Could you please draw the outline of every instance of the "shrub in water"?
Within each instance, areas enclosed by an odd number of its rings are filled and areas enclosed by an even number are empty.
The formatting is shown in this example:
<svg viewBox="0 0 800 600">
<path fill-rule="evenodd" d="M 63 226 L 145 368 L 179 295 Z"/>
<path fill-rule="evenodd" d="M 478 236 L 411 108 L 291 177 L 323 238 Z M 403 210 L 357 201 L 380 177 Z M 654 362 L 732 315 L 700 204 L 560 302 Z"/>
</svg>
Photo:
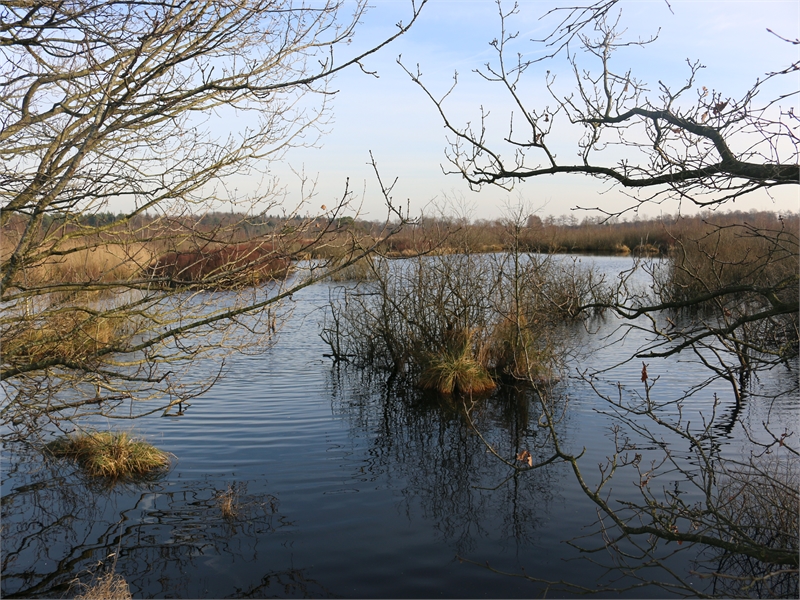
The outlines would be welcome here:
<svg viewBox="0 0 800 600">
<path fill-rule="evenodd" d="M 499 375 L 518 380 L 526 380 L 536 383 L 553 380 L 554 367 L 557 361 L 553 344 L 541 342 L 548 333 L 542 329 L 529 325 L 523 313 L 514 318 L 504 318 L 495 325 L 488 350 L 489 364 Z"/>
<path fill-rule="evenodd" d="M 577 260 L 517 253 L 495 255 L 458 254 L 415 257 L 407 260 L 391 261 L 377 259 L 374 280 L 358 285 L 337 287 L 331 294 L 330 308 L 322 334 L 334 359 L 347 361 L 361 367 L 411 375 L 421 387 L 445 393 L 486 391 L 495 387 L 492 375 L 539 383 L 556 381 L 574 326 L 590 316 L 582 308 L 600 302 L 608 287 L 603 278 Z"/>
</svg>

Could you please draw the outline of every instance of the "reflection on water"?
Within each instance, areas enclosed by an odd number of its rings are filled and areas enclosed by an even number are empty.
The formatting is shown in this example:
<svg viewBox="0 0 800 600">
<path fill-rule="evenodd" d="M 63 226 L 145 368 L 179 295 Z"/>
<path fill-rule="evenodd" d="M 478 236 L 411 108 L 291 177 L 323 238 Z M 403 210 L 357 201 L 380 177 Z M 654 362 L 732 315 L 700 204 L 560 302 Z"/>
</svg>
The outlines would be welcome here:
<svg viewBox="0 0 800 600">
<path fill-rule="evenodd" d="M 137 597 L 533 597 L 543 589 L 523 579 L 505 577 L 460 559 L 491 565 L 492 569 L 593 586 L 618 576 L 590 562 L 565 541 L 587 535 L 595 542 L 596 509 L 580 490 L 566 465 L 555 463 L 528 473 L 513 471 L 487 450 L 487 445 L 511 461 L 527 450 L 535 463 L 548 459 L 552 450 L 539 423 L 539 408 L 531 389 L 501 390 L 475 404 L 469 415 L 486 443 L 475 433 L 461 404 L 432 398 L 400 382 L 333 365 L 321 355 L 327 350 L 317 335 L 330 288 L 322 283 L 295 295 L 293 319 L 285 326 L 277 345 L 263 355 L 230 356 L 225 378 L 178 417 L 148 417 L 134 422 L 135 432 L 178 458 L 170 472 L 157 482 L 110 489 L 88 485 L 69 463 L 47 460 L 20 443 L 7 443 L 3 450 L 2 511 L 3 597 L 63 596 L 76 576 L 86 581 L 91 573 L 114 565 Z M 590 480 L 613 447 L 610 417 L 596 412 L 599 400 L 583 380 L 568 377 L 552 400 L 565 413 L 558 426 L 562 441 L 573 451 L 587 450 L 583 460 Z M 685 411 L 706 409 L 715 392 L 722 398 L 723 432 L 714 440 L 716 453 L 737 454 L 742 430 L 729 426 L 731 406 L 723 386 L 711 386 L 686 401 Z M 595 351 L 610 340 L 583 334 L 576 369 L 600 369 L 615 363 L 638 342 L 622 335 L 611 351 Z M 669 398 L 695 376 L 698 365 L 671 360 L 650 363 L 650 372 L 661 377 L 653 393 Z M 642 364 L 633 361 L 616 370 L 603 390 L 636 389 Z M 670 558 L 669 566 L 688 571 L 695 549 Z M 615 481 L 615 496 L 636 492 L 629 479 Z M 743 418 L 763 419 L 763 407 L 745 405 Z M 230 515 L 220 502 L 232 490 L 238 503 Z M 662 589 L 637 589 L 629 596 L 664 596 Z M 598 322 L 595 326 L 609 333 L 614 324 Z M 691 448 L 676 448 L 688 458 Z M 682 482 L 664 482 L 677 490 Z"/>
<path fill-rule="evenodd" d="M 128 485 L 113 489 L 91 485 L 62 465 L 26 452 L 27 468 L 35 469 L 34 483 L 9 488 L 3 495 L 3 597 L 59 596 L 67 592 L 77 576 L 85 579 L 102 564 L 117 564 L 119 572 L 124 573 L 133 593 L 150 597 L 171 596 L 176 590 L 201 591 L 227 570 L 226 563 L 235 558 L 253 561 L 258 552 L 258 539 L 290 524 L 281 517 L 276 497 L 247 494 L 247 483 L 234 484 L 237 493 L 235 514 L 228 514 L 221 508 L 219 483 L 211 480 L 195 481 L 188 485 L 166 481 L 152 483 L 142 486 Z M 8 461 L 22 458 L 6 447 Z"/>
<path fill-rule="evenodd" d="M 548 467 L 524 477 L 498 468 L 498 464 L 464 416 L 464 405 L 458 400 L 437 398 L 397 383 L 383 384 L 382 399 L 374 394 L 347 394 L 341 392 L 342 383 L 364 377 L 363 389 L 374 389 L 376 383 L 368 381 L 369 376 L 342 368 L 331 371 L 333 410 L 348 421 L 353 432 L 371 439 L 369 452 L 374 458 L 373 469 L 392 478 L 401 478 L 405 483 L 398 509 L 410 519 L 415 511 L 432 525 L 439 537 L 462 556 L 477 550 L 482 539 L 497 535 L 511 545 L 523 548 L 536 539 L 536 531 L 560 487 L 563 471 Z M 472 421 L 490 433 L 492 447 L 505 456 L 515 456 L 525 449 L 532 452 L 534 462 L 541 462 L 550 449 L 537 443 L 538 428 L 534 426 L 539 415 L 531 415 L 532 404 L 529 395 L 534 392 L 529 389 L 495 395 L 476 403 L 470 412 Z M 536 501 L 536 510 L 531 510 L 531 499 Z"/>
</svg>

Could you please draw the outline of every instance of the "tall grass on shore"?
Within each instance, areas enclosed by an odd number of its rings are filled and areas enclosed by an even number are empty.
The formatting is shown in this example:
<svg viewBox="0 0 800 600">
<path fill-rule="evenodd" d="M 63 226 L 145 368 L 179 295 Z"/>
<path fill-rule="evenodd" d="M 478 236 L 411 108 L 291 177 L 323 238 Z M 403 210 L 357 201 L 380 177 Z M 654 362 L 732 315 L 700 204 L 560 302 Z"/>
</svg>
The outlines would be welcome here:
<svg viewBox="0 0 800 600">
<path fill-rule="evenodd" d="M 376 264 L 373 256 L 366 255 L 341 269 L 337 269 L 338 264 L 344 264 L 348 259 L 347 255 L 334 260 L 328 267 L 333 270 L 330 276 L 330 280 L 334 282 L 348 282 L 369 281 L 375 279 L 376 275 L 375 270 Z"/>
<path fill-rule="evenodd" d="M 27 265 L 12 283 L 26 288 L 39 287 L 51 287 L 54 293 L 59 292 L 65 294 L 80 292 L 82 286 L 93 285 L 102 288 L 103 284 L 117 284 L 135 279 L 152 260 L 155 255 L 154 245 L 130 240 L 121 237 L 113 241 L 93 240 L 82 240 L 84 247 L 78 247 L 76 243 L 60 242 L 57 251 L 52 253 L 42 252 L 42 259 Z M 5 234 L 0 242 L 0 260 L 5 261 L 10 257 L 14 247 L 14 232 L 9 230 Z"/>
<path fill-rule="evenodd" d="M 776 229 L 784 222 L 787 229 L 798 231 L 798 215 L 792 213 L 780 215 L 768 211 L 705 212 L 695 215 L 666 214 L 650 219 L 637 217 L 631 220 L 604 216 L 588 216 L 581 220 L 573 215 L 569 217 L 540 217 L 531 212 L 523 215 L 516 240 L 508 236 L 507 219 L 473 221 L 456 217 L 423 218 L 418 225 L 408 227 L 385 243 L 383 250 L 388 257 L 411 257 L 420 253 L 429 253 L 434 249 L 439 253 L 481 253 L 511 251 L 517 246 L 525 252 L 649 256 L 668 256 L 681 239 L 697 239 L 710 225 L 721 227 L 747 223 L 759 229 Z"/>
<path fill-rule="evenodd" d="M 93 310 L 72 308 L 67 306 L 61 309 L 49 311 L 44 316 L 35 315 L 17 320 L 16 326 L 5 332 L 2 339 L 4 360 L 10 364 L 22 363 L 34 363 L 51 359 L 73 363 L 85 364 L 113 345 L 129 338 L 135 329 L 135 320 L 128 315 L 103 314 Z"/>
</svg>

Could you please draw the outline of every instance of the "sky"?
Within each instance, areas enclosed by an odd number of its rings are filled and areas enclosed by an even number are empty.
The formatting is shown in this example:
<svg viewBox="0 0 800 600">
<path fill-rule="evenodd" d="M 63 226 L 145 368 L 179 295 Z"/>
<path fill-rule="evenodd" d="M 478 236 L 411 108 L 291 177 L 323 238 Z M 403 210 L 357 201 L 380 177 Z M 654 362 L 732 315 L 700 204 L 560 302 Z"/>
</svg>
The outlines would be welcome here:
<svg viewBox="0 0 800 600">
<path fill-rule="evenodd" d="M 497 140 L 507 132 L 509 118 L 507 98 L 498 87 L 482 80 L 473 71 L 496 56 L 488 42 L 499 35 L 498 5 L 492 0 L 431 0 L 409 32 L 364 63 L 365 68 L 378 73 L 377 79 L 354 69 L 340 75 L 330 84 L 337 92 L 333 100 L 331 122 L 316 148 L 295 148 L 270 169 L 289 190 L 288 202 L 299 196 L 298 171 L 316 181 L 315 195 L 306 209 L 312 214 L 340 199 L 347 179 L 357 195 L 353 208 L 363 219 L 380 220 L 387 214 L 373 169 L 368 163 L 372 152 L 385 184 L 397 180 L 392 194 L 395 202 L 410 208 L 412 215 L 435 212 L 442 207 L 474 219 L 495 219 L 507 212 L 507 207 L 522 203 L 542 215 L 592 215 L 583 211 L 572 212 L 576 206 L 598 206 L 617 211 L 632 203 L 622 192 L 606 183 L 579 175 L 548 176 L 522 181 L 511 192 L 490 186 L 474 193 L 458 175 L 444 175 L 446 134 L 435 106 L 397 63 L 398 57 L 413 71 L 419 66 L 425 81 L 436 95 L 447 91 L 457 70 L 460 82 L 445 104 L 453 123 L 477 122 L 481 106 L 490 110 L 489 132 Z M 658 35 L 657 41 L 645 48 L 633 48 L 619 54 L 618 60 L 654 90 L 660 81 L 677 88 L 689 75 L 686 60 L 699 60 L 705 67 L 697 83 L 722 92 L 723 97 L 739 97 L 767 72 L 779 70 L 798 60 L 800 46 L 781 41 L 767 29 L 790 39 L 800 39 L 800 1 L 702 1 L 654 0 L 622 3 L 621 25 L 632 39 Z M 393 33 L 395 22 L 408 20 L 410 0 L 376 0 L 357 31 L 352 52 Z M 540 19 L 555 2 L 519 0 L 519 13 L 507 26 L 520 34 L 514 49 L 534 57 L 540 48 L 529 40 L 542 37 L 554 26 L 554 21 Z M 562 59 L 556 59 L 528 72 L 520 89 L 537 109 L 549 103 L 543 85 L 545 70 L 551 70 L 565 91 L 571 87 L 569 67 Z M 800 210 L 800 186 L 786 186 L 769 197 L 762 194 L 727 205 L 731 209 Z M 639 216 L 697 212 L 686 203 L 643 206 Z M 567 138 L 558 140 L 551 134 L 563 163 L 576 156 L 576 146 Z M 781 91 L 800 90 L 800 73 L 782 78 Z M 594 66 L 581 57 L 581 65 Z"/>
</svg>

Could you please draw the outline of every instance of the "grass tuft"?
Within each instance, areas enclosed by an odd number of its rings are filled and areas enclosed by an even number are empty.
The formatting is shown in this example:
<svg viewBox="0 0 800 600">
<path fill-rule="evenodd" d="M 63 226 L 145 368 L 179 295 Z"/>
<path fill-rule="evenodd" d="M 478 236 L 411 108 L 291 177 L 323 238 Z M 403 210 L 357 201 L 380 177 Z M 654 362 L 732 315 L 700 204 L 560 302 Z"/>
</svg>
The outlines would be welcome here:
<svg viewBox="0 0 800 600">
<path fill-rule="evenodd" d="M 418 383 L 419 387 L 423 389 L 436 391 L 445 395 L 457 393 L 469 394 L 489 392 L 497 386 L 486 368 L 473 356 L 472 335 L 467 333 L 454 336 L 456 342 L 442 352 L 428 357 L 426 365 L 420 376 Z"/>
<path fill-rule="evenodd" d="M 226 519 L 233 519 L 238 516 L 240 507 L 239 496 L 239 492 L 236 486 L 229 485 L 227 490 L 218 492 L 215 497 L 217 505 L 220 509 L 222 516 Z"/>
<path fill-rule="evenodd" d="M 129 600 L 133 598 L 127 582 L 123 576 L 112 572 L 99 577 L 89 584 L 79 584 L 83 589 L 82 593 L 75 596 L 75 600 Z"/>
<path fill-rule="evenodd" d="M 88 432 L 59 438 L 47 444 L 47 450 L 56 457 L 64 457 L 76 460 L 90 477 L 102 477 L 112 479 L 136 479 L 167 468 L 170 462 L 169 454 L 158 449 L 144 441 L 133 438 L 124 432 Z"/>
</svg>

